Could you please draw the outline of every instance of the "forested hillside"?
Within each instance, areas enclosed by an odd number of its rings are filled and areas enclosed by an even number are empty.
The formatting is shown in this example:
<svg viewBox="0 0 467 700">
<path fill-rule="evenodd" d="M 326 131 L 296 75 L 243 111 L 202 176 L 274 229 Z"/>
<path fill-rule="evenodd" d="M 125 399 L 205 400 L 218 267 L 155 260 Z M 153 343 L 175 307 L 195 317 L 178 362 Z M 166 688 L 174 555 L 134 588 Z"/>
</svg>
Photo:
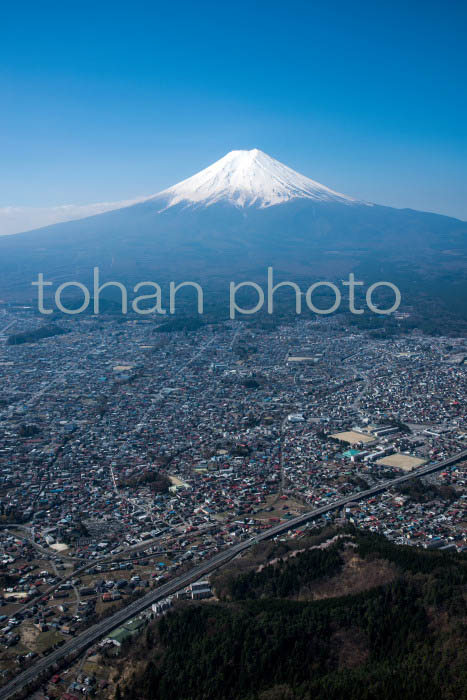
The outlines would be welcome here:
<svg viewBox="0 0 467 700">
<path fill-rule="evenodd" d="M 356 532 L 321 549 L 316 548 L 278 558 L 271 564 L 222 579 L 222 600 L 217 602 L 184 603 L 148 628 L 144 636 L 124 654 L 125 677 L 116 690 L 116 697 L 126 700 L 212 700 L 222 698 L 234 700 L 342 700 L 395 700 L 407 698 L 459 700 L 467 697 L 467 560 L 464 555 L 428 551 L 393 545 L 381 537 Z M 385 572 L 386 584 L 370 585 L 375 568 Z M 347 595 L 333 596 L 336 585 L 349 586 Z M 359 573 L 358 581 L 350 575 L 356 567 Z"/>
</svg>

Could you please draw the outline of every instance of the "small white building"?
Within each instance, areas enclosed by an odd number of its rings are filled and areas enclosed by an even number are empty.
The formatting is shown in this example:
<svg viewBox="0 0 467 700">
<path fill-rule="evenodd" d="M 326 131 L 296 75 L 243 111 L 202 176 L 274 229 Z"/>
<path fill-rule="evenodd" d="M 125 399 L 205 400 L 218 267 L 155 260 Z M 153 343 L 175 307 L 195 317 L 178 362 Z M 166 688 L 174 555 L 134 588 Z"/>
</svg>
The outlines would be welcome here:
<svg viewBox="0 0 467 700">
<path fill-rule="evenodd" d="M 210 583 L 206 580 L 202 580 L 194 583 L 190 585 L 191 596 L 193 600 L 197 600 L 212 597 L 212 591 Z"/>
<path fill-rule="evenodd" d="M 299 413 L 294 413 L 296 414 L 289 414 L 288 417 L 288 421 L 292 423 L 304 422 L 304 418 L 303 414 Z"/>
</svg>

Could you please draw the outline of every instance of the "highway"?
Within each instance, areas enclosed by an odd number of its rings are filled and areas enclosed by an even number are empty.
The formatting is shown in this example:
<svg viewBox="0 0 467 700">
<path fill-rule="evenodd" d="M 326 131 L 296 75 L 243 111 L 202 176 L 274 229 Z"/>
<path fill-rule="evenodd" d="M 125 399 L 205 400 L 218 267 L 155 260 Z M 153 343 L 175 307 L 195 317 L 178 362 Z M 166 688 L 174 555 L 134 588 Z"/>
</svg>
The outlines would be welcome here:
<svg viewBox="0 0 467 700">
<path fill-rule="evenodd" d="M 1 330 L 0 331 L 0 335 L 4 335 L 9 328 L 15 323 L 15 321 L 11 321 Z"/>
<path fill-rule="evenodd" d="M 83 651 L 117 627 L 146 609 L 153 603 L 174 593 L 225 564 L 234 557 L 258 542 L 283 534 L 321 515 L 343 507 L 349 503 L 368 498 L 383 492 L 393 486 L 443 469 L 467 458 L 467 449 L 444 460 L 424 466 L 416 471 L 381 483 L 365 491 L 361 491 L 332 502 L 275 526 L 251 538 L 220 552 L 210 559 L 134 601 L 124 608 L 86 630 L 47 656 L 39 659 L 32 665 L 0 689 L 0 700 L 6 700 L 25 688 L 31 682 L 57 662 L 72 653 Z"/>
</svg>

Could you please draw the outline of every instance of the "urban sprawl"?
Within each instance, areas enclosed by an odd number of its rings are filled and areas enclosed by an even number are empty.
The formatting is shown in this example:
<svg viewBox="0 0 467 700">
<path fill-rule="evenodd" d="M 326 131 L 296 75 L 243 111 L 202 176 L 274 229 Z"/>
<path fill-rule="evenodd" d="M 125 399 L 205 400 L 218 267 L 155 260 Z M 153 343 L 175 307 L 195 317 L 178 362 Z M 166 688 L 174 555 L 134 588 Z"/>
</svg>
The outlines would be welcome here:
<svg viewBox="0 0 467 700">
<path fill-rule="evenodd" d="M 44 325 L 31 309 L 3 306 L 0 312 L 0 683 L 6 684 L 32 662 L 52 652 L 99 620 L 223 551 L 305 513 L 350 496 L 348 503 L 288 529 L 279 537 L 298 538 L 326 525 L 349 523 L 382 534 L 398 544 L 463 551 L 467 548 L 467 461 L 460 460 L 430 474 L 391 486 L 391 481 L 467 450 L 467 342 L 463 339 L 425 337 L 415 333 L 383 340 L 341 326 L 331 316 L 267 329 L 244 320 L 205 324 L 195 331 L 157 332 L 157 319 L 78 316 L 57 321 L 65 333 L 31 343 L 10 343 L 9 337 Z M 138 632 L 147 615 L 160 615 L 173 602 L 170 596 L 107 635 L 98 643 L 118 648 L 123 638 Z M 95 678 L 85 677 L 79 665 L 54 697 L 73 697 L 95 692 Z M 178 591 L 177 596 L 199 598 L 212 595 L 208 576 Z M 388 481 L 388 487 L 371 497 L 359 498 L 359 494 Z"/>
</svg>

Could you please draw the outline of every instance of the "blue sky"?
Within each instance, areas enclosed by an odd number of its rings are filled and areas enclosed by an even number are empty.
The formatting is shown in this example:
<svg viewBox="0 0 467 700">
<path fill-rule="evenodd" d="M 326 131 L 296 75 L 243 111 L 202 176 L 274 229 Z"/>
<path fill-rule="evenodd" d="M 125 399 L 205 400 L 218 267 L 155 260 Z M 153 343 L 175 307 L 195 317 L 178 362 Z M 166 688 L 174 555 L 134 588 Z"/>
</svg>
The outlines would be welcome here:
<svg viewBox="0 0 467 700">
<path fill-rule="evenodd" d="M 0 205 L 39 206 L 123 199 L 150 194 L 196 172 L 232 149 L 257 147 L 316 180 L 345 193 L 379 203 L 441 212 L 467 219 L 467 43 L 467 8 L 456 2 L 434 3 L 370 2 L 300 2 L 166 3 L 48 2 L 3 5 L 0 26 Z"/>
</svg>

